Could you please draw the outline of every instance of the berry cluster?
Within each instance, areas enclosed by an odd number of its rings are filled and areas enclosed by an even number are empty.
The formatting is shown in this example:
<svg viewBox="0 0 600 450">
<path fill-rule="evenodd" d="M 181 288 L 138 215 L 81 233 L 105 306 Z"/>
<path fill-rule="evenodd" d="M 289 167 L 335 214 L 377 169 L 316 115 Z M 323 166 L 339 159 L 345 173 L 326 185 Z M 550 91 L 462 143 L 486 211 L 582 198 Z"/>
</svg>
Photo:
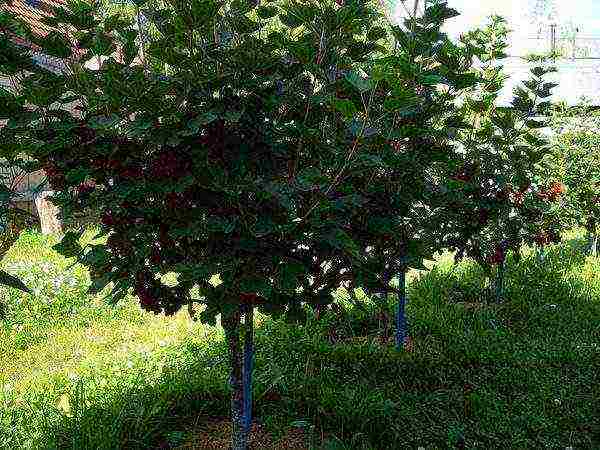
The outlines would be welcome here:
<svg viewBox="0 0 600 450">
<path fill-rule="evenodd" d="M 54 190 L 62 190 L 65 186 L 66 181 L 64 173 L 55 163 L 48 161 L 43 167 L 43 169 L 50 185 Z"/>
<path fill-rule="evenodd" d="M 465 164 L 462 168 L 457 171 L 451 178 L 458 181 L 469 182 L 473 179 L 476 169 L 474 165 L 470 164 Z"/>
<path fill-rule="evenodd" d="M 185 292 L 179 288 L 170 288 L 164 285 L 158 280 L 154 276 L 149 270 L 142 270 L 136 273 L 134 289 L 134 293 L 139 298 L 142 309 L 158 314 L 163 313 L 166 315 L 174 315 L 179 309 L 181 304 L 185 303 Z"/>
<path fill-rule="evenodd" d="M 489 220 L 489 210 L 484 208 L 481 208 L 478 212 L 478 221 L 479 225 L 486 225 Z"/>
<path fill-rule="evenodd" d="M 242 304 L 253 305 L 257 305 L 265 302 L 265 301 L 262 297 L 255 293 L 240 293 L 240 301 Z"/>
<path fill-rule="evenodd" d="M 389 141 L 390 146 L 392 147 L 395 152 L 401 152 L 403 148 L 403 145 L 401 141 L 396 139 L 397 140 L 393 140 Z"/>
<path fill-rule="evenodd" d="M 139 298 L 141 307 L 145 310 L 159 314 L 162 310 L 159 299 L 157 290 L 156 281 L 150 272 L 144 271 L 140 271 L 136 276 L 136 280 L 134 290 L 135 295 Z"/>
<path fill-rule="evenodd" d="M 92 167 L 99 170 L 103 170 L 107 171 L 118 170 L 122 168 L 122 164 L 119 160 L 106 158 L 98 158 L 92 161 Z"/>
<path fill-rule="evenodd" d="M 539 198 L 553 202 L 557 201 L 562 194 L 566 192 L 566 188 L 563 184 L 556 182 L 552 182 L 549 187 L 545 189 L 541 189 L 538 193 Z"/>
<path fill-rule="evenodd" d="M 157 155 L 152 161 L 150 165 L 150 175 L 155 178 L 162 179 L 179 179 L 186 175 L 190 172 L 190 167 L 187 161 L 174 152 L 175 151 L 168 150 Z"/>
<path fill-rule="evenodd" d="M 140 165 L 136 164 L 128 164 L 120 173 L 121 177 L 127 180 L 139 180 L 144 177 L 144 173 L 143 169 Z"/>
<path fill-rule="evenodd" d="M 208 149 L 208 155 L 211 160 L 218 159 L 223 159 L 225 151 L 226 131 L 224 121 L 215 121 L 208 126 L 204 134 L 200 137 L 199 142 L 202 145 L 206 146 Z"/>
<path fill-rule="evenodd" d="M 542 231 L 535 236 L 534 240 L 538 245 L 543 246 L 559 243 L 560 242 L 560 238 L 559 234 L 553 231 Z"/>
<path fill-rule="evenodd" d="M 166 194 L 165 199 L 165 204 L 167 208 L 173 211 L 182 210 L 191 207 L 192 203 L 193 196 L 191 190 L 187 190 L 184 192 L 170 192 Z"/>
<path fill-rule="evenodd" d="M 112 252 L 116 255 L 122 257 L 127 257 L 132 253 L 133 249 L 133 244 L 123 235 L 114 231 L 107 239 L 107 245 Z"/>
<path fill-rule="evenodd" d="M 112 227 L 120 223 L 121 221 L 120 219 L 116 217 L 112 210 L 105 210 L 101 217 L 101 223 L 107 227 Z"/>
<path fill-rule="evenodd" d="M 91 193 L 95 191 L 96 187 L 96 183 L 92 180 L 88 180 L 79 184 L 76 188 L 76 194 L 80 199 L 84 199 L 88 197 Z"/>
<path fill-rule="evenodd" d="M 494 253 L 487 258 L 487 262 L 492 265 L 500 264 L 504 263 L 504 262 L 506 258 L 506 246 L 504 245 L 498 244 L 495 249 Z"/>
<path fill-rule="evenodd" d="M 76 127 L 73 131 L 74 135 L 78 138 L 80 143 L 85 145 L 89 144 L 95 140 L 97 136 L 95 130 L 89 127 L 84 123 Z"/>
</svg>

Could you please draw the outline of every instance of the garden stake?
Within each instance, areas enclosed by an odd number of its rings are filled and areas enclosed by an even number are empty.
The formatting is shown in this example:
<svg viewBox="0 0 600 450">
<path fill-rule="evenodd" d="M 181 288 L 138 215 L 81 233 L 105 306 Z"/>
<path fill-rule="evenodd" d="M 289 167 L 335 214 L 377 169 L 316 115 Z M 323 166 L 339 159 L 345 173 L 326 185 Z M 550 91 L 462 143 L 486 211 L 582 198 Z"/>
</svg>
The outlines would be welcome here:
<svg viewBox="0 0 600 450">
<path fill-rule="evenodd" d="M 383 339 L 386 343 L 388 339 L 389 316 L 387 311 L 389 298 L 390 275 L 389 270 L 385 269 L 383 274 L 384 290 L 383 294 L 381 294 L 383 297 L 383 302 L 379 306 L 379 313 L 384 322 L 383 331 Z"/>
<path fill-rule="evenodd" d="M 222 325 L 225 332 L 227 343 L 228 343 L 231 369 L 230 376 L 230 385 L 232 390 L 231 403 L 232 445 L 232 450 L 247 450 L 247 444 L 248 440 L 245 432 L 244 415 L 243 376 L 242 374 L 243 370 L 240 352 L 240 313 L 242 308 L 227 317 L 222 317 Z"/>
<path fill-rule="evenodd" d="M 396 321 L 396 347 L 398 351 L 403 349 L 406 336 L 406 319 L 405 315 L 406 293 L 406 272 L 404 268 L 399 274 L 399 282 L 398 293 L 399 299 L 397 308 Z"/>
<path fill-rule="evenodd" d="M 243 306 L 245 319 L 244 326 L 245 326 L 243 376 L 243 425 L 245 434 L 249 435 L 252 423 L 252 373 L 253 369 L 254 341 L 253 316 L 254 310 L 253 306 L 251 304 Z"/>
</svg>

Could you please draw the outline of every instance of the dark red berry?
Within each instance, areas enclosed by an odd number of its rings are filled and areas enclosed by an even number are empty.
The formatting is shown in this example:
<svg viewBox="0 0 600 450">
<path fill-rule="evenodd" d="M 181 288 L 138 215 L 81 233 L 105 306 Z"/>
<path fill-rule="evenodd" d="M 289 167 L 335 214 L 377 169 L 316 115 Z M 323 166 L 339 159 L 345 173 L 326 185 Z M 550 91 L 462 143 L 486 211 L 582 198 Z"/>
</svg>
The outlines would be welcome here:
<svg viewBox="0 0 600 450">
<path fill-rule="evenodd" d="M 117 223 L 111 211 L 105 211 L 101 219 L 102 224 L 106 226 L 113 226 Z"/>
</svg>

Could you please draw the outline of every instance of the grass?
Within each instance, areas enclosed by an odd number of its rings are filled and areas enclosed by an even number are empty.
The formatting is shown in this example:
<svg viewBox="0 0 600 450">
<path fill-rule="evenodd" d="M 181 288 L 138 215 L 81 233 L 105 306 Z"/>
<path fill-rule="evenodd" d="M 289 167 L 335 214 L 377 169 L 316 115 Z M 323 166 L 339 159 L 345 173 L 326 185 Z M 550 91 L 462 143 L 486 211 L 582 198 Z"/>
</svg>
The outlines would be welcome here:
<svg viewBox="0 0 600 450">
<path fill-rule="evenodd" d="M 350 301 L 346 292 L 338 291 L 336 309 L 299 327 L 259 316 L 255 382 L 256 416 L 275 441 L 293 430 L 303 429 L 307 448 L 340 449 L 455 448 L 462 435 L 468 448 L 600 448 L 600 260 L 583 256 L 583 239 L 574 233 L 561 245 L 548 249 L 543 263 L 527 248 L 521 261 L 510 260 L 507 268 L 506 301 L 500 305 L 485 304 L 486 281 L 480 269 L 469 261 L 453 266 L 449 255 L 441 255 L 428 272 L 410 273 L 408 314 L 415 351 L 399 354 L 380 339 L 386 313 L 392 310 L 394 300 L 373 302 L 358 293 L 361 302 Z M 142 312 L 133 298 L 116 307 L 85 293 L 90 278 L 82 267 L 73 267 L 49 248 L 55 239 L 25 232 L 2 263 L 6 269 L 23 277 L 36 294 L 30 297 L 9 289 L 0 292 L 9 312 L 0 326 L 0 449 L 124 449 L 185 448 L 217 418 L 228 416 L 227 367 L 222 330 L 190 321 L 184 312 L 170 319 Z"/>
</svg>

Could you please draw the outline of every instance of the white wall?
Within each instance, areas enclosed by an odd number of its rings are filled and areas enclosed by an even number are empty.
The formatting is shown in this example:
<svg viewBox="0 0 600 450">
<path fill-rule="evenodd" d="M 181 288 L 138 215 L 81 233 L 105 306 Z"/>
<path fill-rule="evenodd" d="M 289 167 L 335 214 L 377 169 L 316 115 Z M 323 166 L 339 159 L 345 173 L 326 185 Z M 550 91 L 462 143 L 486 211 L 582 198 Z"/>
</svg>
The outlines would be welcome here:
<svg viewBox="0 0 600 450">
<path fill-rule="evenodd" d="M 517 57 L 534 52 L 546 51 L 550 49 L 549 27 L 547 34 L 540 40 L 536 40 L 538 25 L 532 21 L 531 12 L 534 0 L 449 0 L 449 5 L 461 12 L 461 16 L 448 21 L 445 31 L 451 36 L 456 38 L 463 32 L 486 23 L 489 16 L 495 13 L 507 19 L 509 27 L 513 30 L 510 37 L 508 54 L 515 57 L 505 61 L 506 72 L 511 76 L 502 97 L 502 103 L 506 104 L 511 101 L 513 87 L 528 77 L 530 67 Z M 592 103 L 600 105 L 600 60 L 573 60 L 566 59 L 557 62 L 558 74 L 554 75 L 554 80 L 560 84 L 555 90 L 554 100 L 563 100 L 570 104 L 576 104 L 582 96 L 588 98 Z M 589 47 L 587 56 L 600 56 L 600 41 L 587 40 L 583 38 L 600 38 L 600 0 L 554 0 L 556 20 L 551 20 L 564 27 L 571 25 L 580 29 L 578 35 L 582 38 L 577 45 Z M 557 38 L 562 37 L 559 29 Z"/>
</svg>

